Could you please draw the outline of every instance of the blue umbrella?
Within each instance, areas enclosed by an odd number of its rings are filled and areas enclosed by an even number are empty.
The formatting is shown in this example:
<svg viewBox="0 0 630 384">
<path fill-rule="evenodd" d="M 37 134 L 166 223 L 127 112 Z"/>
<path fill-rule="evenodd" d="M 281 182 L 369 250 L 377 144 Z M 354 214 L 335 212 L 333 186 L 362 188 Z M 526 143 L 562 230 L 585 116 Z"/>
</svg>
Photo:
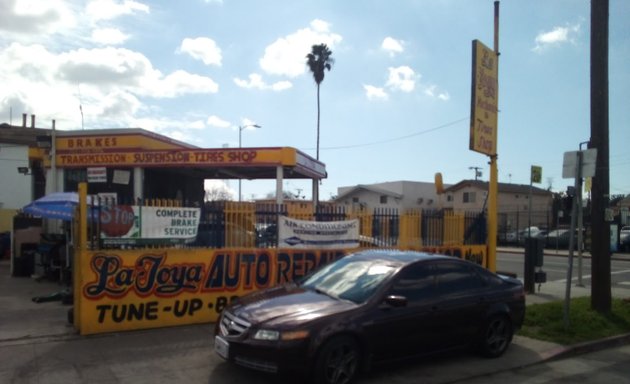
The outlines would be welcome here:
<svg viewBox="0 0 630 384">
<path fill-rule="evenodd" d="M 78 205 L 79 201 L 78 193 L 74 192 L 56 192 L 47 195 L 32 202 L 22 208 L 22 211 L 33 216 L 38 216 L 43 218 L 58 219 L 69 221 L 73 219 L 75 210 Z M 88 205 L 91 205 L 91 196 L 88 196 Z"/>
</svg>

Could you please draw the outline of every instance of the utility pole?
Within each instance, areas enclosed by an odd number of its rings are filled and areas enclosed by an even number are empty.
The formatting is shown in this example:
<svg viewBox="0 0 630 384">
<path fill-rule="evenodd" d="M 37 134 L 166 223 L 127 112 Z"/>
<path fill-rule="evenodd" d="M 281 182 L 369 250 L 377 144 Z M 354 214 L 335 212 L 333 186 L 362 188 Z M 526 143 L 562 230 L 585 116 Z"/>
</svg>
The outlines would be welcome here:
<svg viewBox="0 0 630 384">
<path fill-rule="evenodd" d="M 605 220 L 609 202 L 609 107 L 608 68 L 608 38 L 609 0 L 591 0 L 591 136 L 589 148 L 597 148 L 596 170 L 592 183 L 592 204 L 591 208 L 592 228 L 592 269 L 591 308 L 603 314 L 610 312 L 612 303 L 611 290 L 611 258 L 609 242 L 610 238 L 610 223 Z"/>
<path fill-rule="evenodd" d="M 481 167 L 470 166 L 469 169 L 470 170 L 474 170 L 475 172 L 475 181 L 476 181 L 479 179 L 477 178 L 482 176 Z"/>
</svg>

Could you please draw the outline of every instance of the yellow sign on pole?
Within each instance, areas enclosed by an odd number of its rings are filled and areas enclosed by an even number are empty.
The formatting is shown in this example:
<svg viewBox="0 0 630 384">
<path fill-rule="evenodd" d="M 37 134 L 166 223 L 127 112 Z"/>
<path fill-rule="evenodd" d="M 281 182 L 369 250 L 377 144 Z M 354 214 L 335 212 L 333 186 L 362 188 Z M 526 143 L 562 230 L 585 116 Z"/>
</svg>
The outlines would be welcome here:
<svg viewBox="0 0 630 384">
<path fill-rule="evenodd" d="M 534 183 L 541 183 L 542 177 L 542 168 L 543 167 L 531 165 L 531 182 Z"/>
<path fill-rule="evenodd" d="M 470 132 L 470 140 L 469 149 L 481 153 L 491 156 L 496 155 L 497 150 L 498 90 L 498 65 L 497 54 L 491 49 L 487 47 L 478 40 L 473 40 L 472 90 Z"/>
</svg>

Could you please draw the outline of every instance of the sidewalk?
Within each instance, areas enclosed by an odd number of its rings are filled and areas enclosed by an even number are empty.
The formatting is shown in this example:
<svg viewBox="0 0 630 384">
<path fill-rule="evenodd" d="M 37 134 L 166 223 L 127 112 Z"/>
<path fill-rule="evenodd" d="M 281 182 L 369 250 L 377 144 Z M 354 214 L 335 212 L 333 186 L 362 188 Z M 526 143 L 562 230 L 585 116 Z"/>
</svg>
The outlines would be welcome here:
<svg viewBox="0 0 630 384">
<path fill-rule="evenodd" d="M 44 281 L 39 282 L 27 277 L 10 277 L 8 260 L 0 260 L 0 305 L 3 309 L 0 313 L 0 346 L 29 345 L 35 355 L 40 348 L 44 349 L 51 343 L 71 340 L 84 341 L 90 337 L 81 337 L 67 321 L 67 313 L 70 306 L 58 301 L 36 303 L 32 301 L 33 297 L 49 295 L 66 288 L 56 282 Z M 425 364 L 417 368 L 422 372 L 416 372 L 416 367 L 411 367 L 405 376 L 410 373 L 423 375 L 428 383 L 451 383 L 474 377 L 479 377 L 501 371 L 507 371 L 577 354 L 606 348 L 630 342 L 630 334 L 569 347 L 515 335 L 513 344 L 499 360 L 480 359 L 473 356 L 466 356 L 440 360 L 431 364 Z M 104 334 L 99 339 L 107 340 L 113 337 L 119 339 L 128 337 L 131 341 L 143 337 L 151 340 L 160 339 L 164 336 L 189 332 L 195 332 L 205 336 L 206 326 L 191 326 L 189 330 L 165 328 L 139 332 Z M 526 298 L 528 304 L 563 300 L 566 287 L 564 283 L 550 282 L 542 285 L 540 290 Z M 590 287 L 577 287 L 573 285 L 572 290 L 572 297 L 590 295 Z M 629 290 L 613 292 L 613 295 L 628 295 Z M 401 377 L 397 382 L 412 382 Z M 375 377 L 376 381 L 368 379 L 367 382 L 383 382 Z M 211 349 L 210 340 L 207 349 Z M 78 348 L 79 344 L 73 344 Z"/>
</svg>

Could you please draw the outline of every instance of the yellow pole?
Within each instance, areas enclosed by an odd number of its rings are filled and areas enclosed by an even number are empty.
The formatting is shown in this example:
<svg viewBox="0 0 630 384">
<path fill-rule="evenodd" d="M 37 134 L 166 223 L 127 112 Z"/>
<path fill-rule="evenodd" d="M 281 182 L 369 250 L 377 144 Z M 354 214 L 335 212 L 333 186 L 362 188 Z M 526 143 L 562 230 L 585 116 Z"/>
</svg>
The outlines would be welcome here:
<svg viewBox="0 0 630 384">
<path fill-rule="evenodd" d="M 487 268 L 493 272 L 496 272 L 496 256 L 497 234 L 497 210 L 498 184 L 497 155 L 491 157 L 490 166 L 490 180 L 489 185 L 488 208 L 488 263 Z"/>
<path fill-rule="evenodd" d="M 72 263 L 73 285 L 73 324 L 75 329 L 81 332 L 81 322 L 80 324 L 82 282 L 81 263 L 85 258 L 84 254 L 87 250 L 87 240 L 88 236 L 87 225 L 87 213 L 88 209 L 87 202 L 87 183 L 81 182 L 78 187 L 79 202 L 78 207 L 79 216 L 78 220 L 73 219 L 73 223 L 78 223 L 78 231 L 75 228 L 73 236 L 78 235 L 74 238 L 75 246 Z"/>
<path fill-rule="evenodd" d="M 488 238 L 487 242 L 488 250 L 488 264 L 487 268 L 491 271 L 496 272 L 496 256 L 497 234 L 498 227 L 497 223 L 498 213 L 497 215 L 498 197 L 498 170 L 497 159 L 498 155 L 496 153 L 490 157 L 490 174 L 488 202 Z M 497 55 L 497 90 L 498 90 L 499 32 L 499 1 L 494 1 L 494 50 Z M 497 130 L 495 138 L 498 147 L 498 116 L 497 119 Z"/>
</svg>

